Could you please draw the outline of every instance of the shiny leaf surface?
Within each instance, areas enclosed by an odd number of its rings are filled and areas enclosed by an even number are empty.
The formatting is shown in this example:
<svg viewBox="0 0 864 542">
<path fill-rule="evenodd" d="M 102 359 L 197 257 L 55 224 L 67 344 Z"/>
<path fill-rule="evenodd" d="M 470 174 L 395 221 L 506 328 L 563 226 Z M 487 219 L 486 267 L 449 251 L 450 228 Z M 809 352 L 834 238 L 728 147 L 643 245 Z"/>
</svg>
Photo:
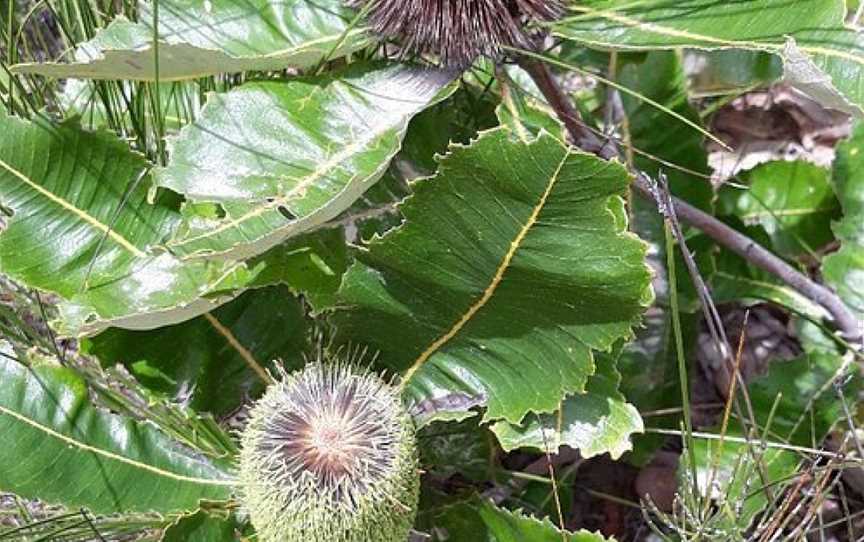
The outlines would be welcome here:
<svg viewBox="0 0 864 542">
<path fill-rule="evenodd" d="M 514 512 L 497 506 L 490 502 L 478 498 L 437 509 L 433 517 L 428 520 L 433 526 L 432 542 L 605 542 L 609 540 L 598 534 L 583 530 L 576 532 L 563 531 L 554 525 L 548 518 L 540 520 L 518 511 Z"/>
<path fill-rule="evenodd" d="M 783 59 L 785 78 L 801 89 L 830 106 L 858 116 L 864 116 L 864 39 L 861 34 L 845 26 L 846 7 L 843 0 L 752 0 L 729 2 L 710 0 L 652 0 L 636 3 L 625 0 L 590 0 L 571 6 L 572 14 L 555 27 L 555 34 L 601 49 L 645 50 L 682 48 L 719 49 L 738 48 L 765 51 L 778 55 Z"/>
<path fill-rule="evenodd" d="M 448 93 L 451 74 L 435 70 L 377 64 L 355 64 L 345 70 L 283 82 L 252 82 L 225 94 L 214 95 L 205 107 L 198 121 L 182 130 L 173 144 L 171 163 L 156 174 L 156 183 L 198 202 L 219 202 L 225 215 L 218 219 L 191 216 L 168 246 L 177 255 L 199 254 L 244 257 L 257 255 L 292 236 L 319 225 L 341 213 L 381 177 L 399 148 L 410 118 Z"/>
<path fill-rule="evenodd" d="M 290 67 L 300 68 L 313 66 L 326 58 L 337 58 L 368 43 L 360 28 L 351 28 L 354 13 L 344 7 L 340 0 L 248 0 L 241 2 L 233 0 L 159 0 L 158 5 L 158 50 L 154 46 L 153 3 L 141 3 L 138 23 L 119 17 L 91 40 L 78 47 L 72 63 L 20 64 L 13 69 L 20 73 L 34 73 L 61 78 L 115 79 L 159 81 L 190 79 L 228 72 L 281 70 Z M 156 64 L 158 51 L 158 73 Z"/>
<path fill-rule="evenodd" d="M 111 325 L 141 330 L 182 321 L 218 307 L 253 280 L 255 274 L 243 262 L 182 262 L 171 254 L 151 251 L 152 246 L 164 240 L 181 220 L 168 198 L 160 197 L 152 204 L 147 201 L 147 191 L 151 186 L 147 162 L 110 133 L 84 131 L 73 119 L 57 125 L 41 119 L 30 122 L 0 114 L 0 202 L 14 213 L 0 237 L 0 271 L 23 284 L 61 295 L 59 332 L 77 336 L 95 333 Z"/>
<path fill-rule="evenodd" d="M 803 161 L 783 162 L 778 161 L 761 165 L 746 175 L 750 187 L 743 189 L 726 185 L 720 192 L 720 213 L 738 216 L 747 225 L 761 225 L 768 234 L 775 251 L 789 258 L 794 258 L 808 252 L 813 252 L 832 240 L 830 220 L 838 214 L 839 207 L 829 182 L 829 172 L 825 169 Z"/>
<path fill-rule="evenodd" d="M 536 416 L 529 415 L 520 427 L 500 421 L 491 427 L 505 451 L 524 447 L 544 452 L 556 453 L 560 447 L 565 445 L 579 450 L 581 457 L 587 458 L 608 452 L 614 460 L 632 448 L 631 439 L 632 434 L 644 430 L 642 420 L 635 406 L 628 403 L 618 389 L 621 377 L 614 368 L 614 359 L 608 358 L 596 362 L 597 372 L 589 377 L 585 393 L 566 396 L 557 412 Z"/>
<path fill-rule="evenodd" d="M 183 447 L 146 423 L 139 423 L 99 410 L 89 403 L 86 383 L 68 369 L 52 366 L 41 366 L 30 369 L 4 358 L 0 358 L 0 429 L 7 443 L 0 450 L 0 489 L 28 498 L 39 498 L 48 503 L 61 504 L 69 508 L 86 507 L 96 515 L 134 511 L 170 513 L 196 509 L 200 500 L 227 500 L 232 492 L 227 462 L 217 462 Z"/>
</svg>

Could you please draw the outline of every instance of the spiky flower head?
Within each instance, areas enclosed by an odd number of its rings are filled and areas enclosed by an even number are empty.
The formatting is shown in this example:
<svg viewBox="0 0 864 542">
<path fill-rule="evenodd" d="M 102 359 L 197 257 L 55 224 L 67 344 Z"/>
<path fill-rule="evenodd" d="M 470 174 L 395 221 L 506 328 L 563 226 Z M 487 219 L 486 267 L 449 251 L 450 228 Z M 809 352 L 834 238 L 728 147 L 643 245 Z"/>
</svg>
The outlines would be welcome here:
<svg viewBox="0 0 864 542">
<path fill-rule="evenodd" d="M 419 492 L 419 476 L 414 428 L 395 388 L 377 376 L 345 364 L 327 364 L 315 362 L 271 385 L 252 410 L 249 423 L 242 435 L 240 462 L 241 498 L 261 541 L 266 542 L 406 542 L 415 517 Z"/>
<path fill-rule="evenodd" d="M 531 49 L 532 45 L 525 29 L 528 23 L 554 20 L 563 14 L 565 0 L 347 0 L 353 7 L 365 7 L 367 21 L 376 33 L 383 37 L 397 39 L 406 50 L 412 52 L 437 54 L 445 66 L 467 67 L 479 56 L 498 57 L 504 47 Z"/>
</svg>

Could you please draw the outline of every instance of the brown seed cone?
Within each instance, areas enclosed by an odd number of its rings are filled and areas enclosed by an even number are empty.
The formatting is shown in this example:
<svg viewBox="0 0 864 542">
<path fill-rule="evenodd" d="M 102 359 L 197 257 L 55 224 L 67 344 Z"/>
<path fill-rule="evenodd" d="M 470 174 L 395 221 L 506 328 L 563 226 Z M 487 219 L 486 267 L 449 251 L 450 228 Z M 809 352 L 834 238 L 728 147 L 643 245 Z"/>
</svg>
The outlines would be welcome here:
<svg viewBox="0 0 864 542">
<path fill-rule="evenodd" d="M 405 542 L 415 516 L 419 492 L 419 477 L 413 424 L 401 401 L 398 390 L 375 375 L 345 364 L 312 363 L 303 370 L 282 376 L 253 407 L 249 423 L 242 436 L 239 471 L 242 484 L 241 499 L 262 542 Z"/>
<path fill-rule="evenodd" d="M 437 54 L 445 66 L 466 68 L 479 56 L 498 57 L 504 47 L 531 48 L 530 40 L 524 29 L 528 22 L 552 21 L 564 14 L 564 0 L 347 0 L 354 7 L 366 7 L 368 23 L 379 36 L 398 40 L 407 52 Z"/>
</svg>

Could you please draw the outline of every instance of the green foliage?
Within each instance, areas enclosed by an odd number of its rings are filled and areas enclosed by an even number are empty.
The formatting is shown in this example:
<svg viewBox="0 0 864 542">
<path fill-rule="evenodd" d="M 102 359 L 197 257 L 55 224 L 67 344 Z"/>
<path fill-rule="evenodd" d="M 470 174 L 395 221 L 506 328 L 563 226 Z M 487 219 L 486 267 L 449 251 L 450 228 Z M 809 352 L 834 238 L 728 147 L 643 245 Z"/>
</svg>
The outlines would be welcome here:
<svg viewBox="0 0 864 542">
<path fill-rule="evenodd" d="M 587 381 L 585 393 L 568 395 L 563 399 L 557 412 L 541 415 L 528 415 L 521 426 L 510 424 L 504 421 L 497 422 L 491 427 L 504 450 L 523 449 L 532 449 L 544 452 L 548 449 L 554 451 L 565 445 L 579 450 L 582 457 L 587 458 L 607 452 L 616 459 L 630 449 L 632 435 L 643 430 L 642 420 L 634 406 L 626 402 L 625 398 L 618 390 L 620 376 L 614 369 L 615 358 L 599 354 L 595 372 Z"/>
<path fill-rule="evenodd" d="M 736 216 L 747 225 L 758 224 L 764 228 L 774 249 L 779 253 L 791 259 L 806 253 L 811 253 L 831 240 L 830 221 L 836 216 L 839 209 L 829 182 L 829 172 L 825 169 L 802 161 L 792 162 L 771 162 L 760 166 L 747 174 L 748 189 L 726 186 L 720 193 L 721 212 Z"/>
<path fill-rule="evenodd" d="M 165 529 L 159 542 L 218 542 L 235 540 L 235 525 L 231 518 L 220 517 L 202 510 L 200 510 L 192 514 L 180 517 Z"/>
<path fill-rule="evenodd" d="M 696 478 L 701 492 L 714 498 L 718 509 L 705 523 L 706 532 L 718 539 L 736 539 L 735 534 L 748 529 L 756 517 L 769 505 L 774 506 L 778 488 L 794 479 L 802 459 L 789 445 L 818 447 L 831 429 L 836 429 L 843 417 L 841 402 L 834 387 L 854 375 L 854 369 L 834 354 L 803 355 L 795 360 L 775 362 L 767 374 L 755 380 L 749 387 L 749 397 L 754 414 L 755 431 L 748 432 L 735 419 L 719 439 L 698 440 L 694 451 L 697 462 Z M 839 386 L 847 396 L 854 396 L 859 386 L 857 377 L 851 385 Z M 769 514 L 759 527 L 771 522 Z M 681 472 L 684 477 L 692 475 Z"/>
<path fill-rule="evenodd" d="M 752 0 L 744 2 L 718 2 L 714 0 L 653 0 L 635 3 L 624 0 L 590 0 L 573 7 L 573 14 L 556 26 L 555 33 L 562 37 L 575 40 L 591 47 L 625 50 L 647 50 L 684 48 L 717 49 L 737 48 L 770 52 L 783 58 L 785 78 L 829 106 L 860 116 L 864 115 L 864 73 L 862 59 L 864 52 L 861 35 L 845 25 L 846 8 L 844 0 L 800 0 L 792 3 L 774 0 Z"/>
<path fill-rule="evenodd" d="M 864 125 L 859 123 L 852 138 L 840 146 L 833 176 L 834 188 L 843 210 L 843 218 L 834 225 L 835 234 L 841 243 L 841 250 L 826 257 L 823 270 L 827 282 L 837 289 L 846 302 L 864 321 Z"/>
<path fill-rule="evenodd" d="M 519 512 L 515 512 L 500 508 L 487 501 L 471 501 L 442 509 L 435 521 L 446 534 L 444 540 L 456 542 L 470 542 L 474 541 L 495 542 L 605 542 L 609 540 L 597 534 L 582 530 L 574 533 L 560 530 L 548 519 L 541 521 Z"/>
<path fill-rule="evenodd" d="M 163 0 L 156 3 L 142 2 L 139 7 L 139 22 L 118 18 L 88 42 L 80 44 L 72 63 L 23 64 L 14 69 L 19 73 L 37 73 L 54 77 L 167 81 L 197 78 L 227 72 L 279 70 L 289 67 L 311 67 L 325 59 L 338 58 L 364 45 L 360 30 L 351 28 L 353 13 L 343 7 L 339 0 L 291 1 L 256 0 L 239 3 L 228 0 Z M 159 25 L 154 32 L 154 21 Z M 159 37 L 154 45 L 154 35 Z"/>
<path fill-rule="evenodd" d="M 228 434 L 248 425 L 246 413 L 279 369 L 301 370 L 308 360 L 356 353 L 355 363 L 387 379 L 389 408 L 408 437 L 417 425 L 418 464 L 410 441 L 393 485 L 358 490 L 356 503 L 402 484 L 404 492 L 365 508 L 348 539 L 405 541 L 418 490 L 424 500 L 415 528 L 435 542 L 603 542 L 601 535 L 556 527 L 582 499 L 572 473 L 520 472 L 525 464 L 575 448 L 582 469 L 598 456 L 648 466 L 661 436 L 692 414 L 679 387 L 690 378 L 673 342 L 671 313 L 680 311 L 686 361 L 700 337 L 701 305 L 677 253 L 678 284 L 668 284 L 666 224 L 654 205 L 630 190 L 633 173 L 667 177 L 673 194 L 725 222 L 835 291 L 860 319 L 864 311 L 864 125 L 838 147 L 833 172 L 802 162 L 770 162 L 742 174 L 739 185 L 711 186 L 703 120 L 744 90 L 782 79 L 828 108 L 864 115 L 864 43 L 843 0 L 583 0 L 571 3 L 565 16 L 530 31 L 551 32 L 558 45 L 546 52 L 563 96 L 524 66 L 483 59 L 461 72 L 430 67 L 428 58 L 397 57 L 343 0 L 10 1 L 0 11 L 0 287 L 0 435 L 0 490 L 70 511 L 41 521 L 20 504 L 23 528 L 0 535 L 86 537 L 94 529 L 118 538 L 146 528 L 150 539 L 227 541 L 241 536 L 311 541 L 338 531 L 330 501 L 304 508 L 291 496 L 254 493 L 273 461 L 256 446 L 239 482 L 234 475 L 239 444 Z M 736 540 L 770 526 L 780 495 L 827 436 L 856 423 L 858 380 L 847 381 L 854 358 L 841 338 L 831 334 L 826 310 L 798 289 L 721 246 L 714 233 L 685 228 L 686 240 L 717 304 L 769 302 L 788 311 L 804 353 L 790 362 L 775 361 L 734 406 L 728 427 L 711 427 L 709 438 L 684 435 L 694 462 L 683 464 L 676 514 L 652 516 L 682 539 Z M 571 147 L 560 100 L 572 98 L 588 129 L 614 141 L 619 159 L 604 160 Z M 266 424 L 260 410 L 275 403 L 270 392 L 253 410 L 253 432 Z"/>
<path fill-rule="evenodd" d="M 366 65 L 361 63 L 330 74 L 281 82 L 251 82 L 223 95 L 213 96 L 198 121 L 183 130 L 173 142 L 171 164 L 156 173 L 156 184 L 184 195 L 189 202 L 218 203 L 221 211 L 214 217 L 191 213 L 167 246 L 174 253 L 189 255 L 203 254 L 237 258 L 257 255 L 292 236 L 320 225 L 341 213 L 383 175 L 387 164 L 398 150 L 412 116 L 446 94 L 450 76 L 442 72 L 435 74 L 401 66 Z"/>
<path fill-rule="evenodd" d="M 277 360 L 289 368 L 302 367 L 302 353 L 308 350 L 307 326 L 302 305 L 285 287 L 271 287 L 251 291 L 208 314 L 173 326 L 165 326 L 152 331 L 135 331 L 112 328 L 86 341 L 85 350 L 106 365 L 123 364 L 138 381 L 149 389 L 176 400 L 186 400 L 192 409 L 221 415 L 227 414 L 241 405 L 245 396 L 257 397 L 265 387 L 259 371 L 274 367 L 272 363 Z"/>
<path fill-rule="evenodd" d="M 708 178 L 709 172 L 701 134 L 666 112 L 639 98 L 625 94 L 621 96 L 625 113 L 629 116 L 627 136 L 633 149 L 628 158 L 632 157 L 634 165 L 655 178 L 661 171 L 666 175 L 672 192 L 704 210 L 711 210 L 713 194 Z M 699 125 L 698 115 L 688 101 L 686 82 L 679 58 L 674 52 L 651 52 L 642 59 L 632 57 L 637 55 L 621 55 L 619 61 L 622 65 L 618 73 L 617 82 Z"/>
<path fill-rule="evenodd" d="M 0 240 L 0 271 L 24 284 L 61 295 L 59 331 L 71 335 L 94 333 L 111 325 L 135 329 L 147 329 L 186 319 L 218 306 L 218 299 L 203 300 L 201 296 L 243 288 L 254 276 L 243 262 L 183 262 L 168 253 L 151 253 L 151 246 L 163 241 L 178 224 L 180 217 L 169 197 L 160 197 L 152 204 L 146 199 L 150 185 L 149 164 L 108 132 L 86 132 L 72 119 L 56 125 L 44 119 L 25 121 L 0 113 L 0 201 L 14 213 Z"/>
<path fill-rule="evenodd" d="M 50 503 L 61 503 L 71 508 L 83 506 L 98 514 L 133 512 L 157 512 L 168 513 L 195 509 L 201 500 L 226 500 L 231 496 L 233 482 L 230 475 L 230 464 L 223 460 L 205 457 L 199 452 L 185 448 L 150 425 L 103 412 L 89 403 L 86 382 L 69 369 L 48 365 L 29 368 L 0 357 L 0 428 L 9 441 L 0 451 L 0 488 L 30 498 L 40 498 Z"/>
<path fill-rule="evenodd" d="M 506 130 L 498 129 L 484 134 L 468 147 L 454 147 L 440 165 L 438 176 L 416 183 L 413 195 L 400 207 L 406 222 L 359 254 L 345 276 L 333 321 L 345 339 L 360 341 L 381 352 L 380 363 L 403 375 L 407 398 L 426 420 L 484 405 L 484 420 L 504 419 L 519 424 L 528 412 L 552 412 L 567 393 L 581 393 L 594 369 L 592 350 L 608 350 L 617 338 L 628 336 L 650 296 L 642 244 L 624 231 L 626 222 L 619 197 L 629 182 L 623 168 L 571 150 L 546 134 L 527 144 L 513 141 Z M 555 382 L 543 378 L 547 374 L 557 374 Z"/>
</svg>

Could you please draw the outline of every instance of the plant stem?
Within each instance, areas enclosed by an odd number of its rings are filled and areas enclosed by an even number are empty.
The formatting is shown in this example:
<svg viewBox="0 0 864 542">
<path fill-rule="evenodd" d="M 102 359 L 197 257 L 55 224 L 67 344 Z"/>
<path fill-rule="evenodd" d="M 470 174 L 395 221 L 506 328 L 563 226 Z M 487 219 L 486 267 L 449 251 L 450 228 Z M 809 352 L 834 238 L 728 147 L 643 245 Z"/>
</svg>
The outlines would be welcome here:
<svg viewBox="0 0 864 542">
<path fill-rule="evenodd" d="M 836 294 L 826 287 L 815 282 L 769 251 L 745 235 L 728 226 L 714 217 L 674 197 L 673 204 L 679 219 L 700 230 L 726 248 L 737 254 L 755 266 L 772 274 L 815 303 L 823 307 L 830 315 L 836 328 L 840 330 L 845 338 L 855 343 L 860 343 L 862 336 L 859 320 Z M 641 194 L 647 197 L 652 197 L 651 189 L 644 180 L 638 178 L 634 185 Z"/>
<path fill-rule="evenodd" d="M 683 222 L 702 231 L 720 245 L 737 254 L 755 266 L 770 273 L 827 311 L 834 325 L 851 344 L 860 345 L 864 331 L 859 320 L 836 294 L 828 288 L 815 282 L 748 237 L 728 226 L 716 218 L 673 196 L 672 201 L 676 214 Z M 611 137 L 605 142 L 584 123 L 569 97 L 563 91 L 548 66 L 540 60 L 524 55 L 519 58 L 519 64 L 529 74 L 556 114 L 564 124 L 575 145 L 606 160 L 619 156 Z M 636 174 L 633 185 L 639 194 L 651 201 L 655 201 L 652 188 L 642 175 Z"/>
<path fill-rule="evenodd" d="M 605 142 L 587 127 L 570 99 L 563 91 L 548 66 L 548 65 L 537 59 L 521 56 L 518 64 L 528 73 L 565 126 L 574 142 L 579 148 L 608 160 L 618 155 L 617 150 L 611 139 Z"/>
</svg>

